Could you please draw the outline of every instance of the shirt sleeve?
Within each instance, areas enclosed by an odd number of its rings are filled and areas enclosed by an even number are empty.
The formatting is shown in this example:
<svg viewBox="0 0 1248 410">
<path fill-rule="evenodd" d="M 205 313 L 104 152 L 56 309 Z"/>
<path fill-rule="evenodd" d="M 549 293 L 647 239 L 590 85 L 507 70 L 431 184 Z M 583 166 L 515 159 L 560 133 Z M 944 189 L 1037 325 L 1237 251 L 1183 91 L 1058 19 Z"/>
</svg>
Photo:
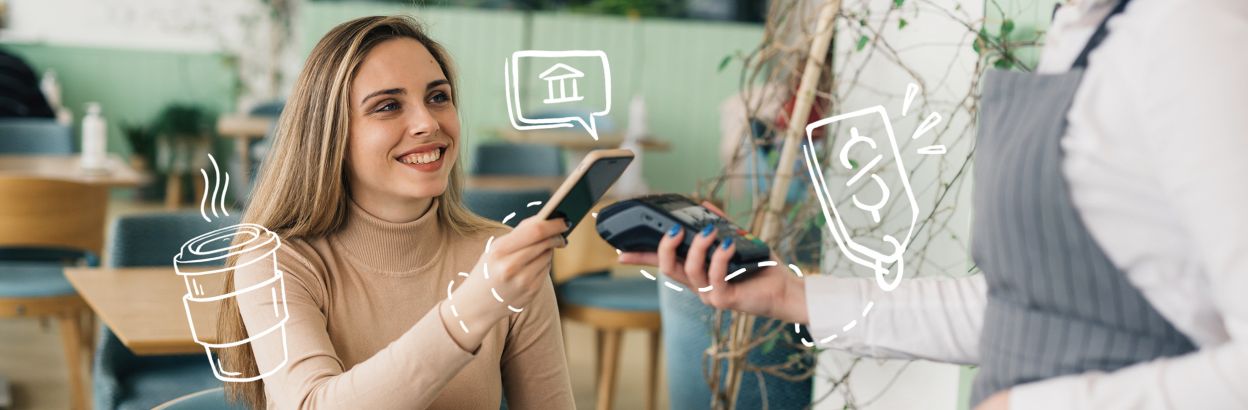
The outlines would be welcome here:
<svg viewBox="0 0 1248 410">
<path fill-rule="evenodd" d="M 922 278 L 903 281 L 896 289 L 886 292 L 877 287 L 874 279 L 813 276 L 806 278 L 806 296 L 811 332 L 816 344 L 871 357 L 906 359 L 923 359 L 960 364 L 975 364 L 978 360 L 978 341 L 987 300 L 986 285 L 982 274 L 957 278 Z"/>
<path fill-rule="evenodd" d="M 1248 408 L 1248 312 L 1248 200 L 1248 185 L 1242 180 L 1248 173 L 1248 79 L 1248 62 L 1237 39 L 1248 38 L 1248 3 L 1233 1 L 1208 2 L 1164 4 L 1170 10 L 1150 10 L 1165 16 L 1170 31 L 1140 26 L 1138 32 L 1156 35 L 1129 36 L 1140 58 L 1130 60 L 1135 72 L 1130 75 L 1137 94 L 1128 99 L 1138 108 L 1139 141 L 1149 149 L 1157 174 L 1157 188 L 1165 193 L 1176 224 L 1180 225 L 1189 239 L 1192 258 L 1208 275 L 1210 298 L 1222 319 L 1228 340 L 1204 345 L 1192 354 L 1138 364 L 1112 372 L 1090 372 L 1016 386 L 1010 393 L 1011 409 L 1052 408 L 1081 409 Z M 1162 3 L 1132 5 L 1163 7 Z"/>
<path fill-rule="evenodd" d="M 552 284 L 547 277 L 547 282 L 540 292 L 521 313 L 513 314 L 509 319 L 508 334 L 501 361 L 501 369 L 508 408 L 520 410 L 531 409 L 575 409 L 564 349 L 560 318 Z"/>
<path fill-rule="evenodd" d="M 276 369 L 262 378 L 269 406 L 284 409 L 338 409 L 342 408 L 399 409 L 425 408 L 438 396 L 442 389 L 474 356 L 455 343 L 443 323 L 437 307 L 431 310 L 394 342 L 349 370 L 345 371 L 326 330 L 326 318 L 317 302 L 325 294 L 316 276 L 318 269 L 285 246 L 279 252 L 279 265 L 283 278 L 286 307 L 289 311 L 284 338 L 260 338 L 250 342 L 259 370 Z M 237 298 L 239 310 L 250 335 L 269 328 L 276 301 L 267 294 L 261 295 L 240 294 Z M 272 265 L 256 263 L 236 269 L 235 285 L 239 288 L 273 276 Z"/>
</svg>

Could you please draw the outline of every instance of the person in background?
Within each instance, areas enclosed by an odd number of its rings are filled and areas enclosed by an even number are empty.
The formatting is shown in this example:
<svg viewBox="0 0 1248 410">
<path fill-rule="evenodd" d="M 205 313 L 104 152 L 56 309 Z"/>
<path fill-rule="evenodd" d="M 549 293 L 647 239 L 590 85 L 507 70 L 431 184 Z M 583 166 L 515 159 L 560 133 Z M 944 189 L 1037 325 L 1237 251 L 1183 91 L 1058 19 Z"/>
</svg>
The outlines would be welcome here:
<svg viewBox="0 0 1248 410">
<path fill-rule="evenodd" d="M 511 409 L 571 409 L 573 405 L 558 315 L 549 273 L 553 248 L 564 245 L 562 220 L 524 220 L 514 231 L 469 212 L 462 202 L 461 140 L 454 71 L 448 53 L 408 17 L 364 17 L 341 24 L 327 33 L 311 52 L 282 113 L 270 157 L 266 160 L 243 221 L 263 226 L 279 234 L 283 243 L 276 256 L 285 282 L 287 344 L 252 342 L 249 352 L 225 351 L 222 368 L 247 370 L 241 377 L 255 377 L 258 368 L 277 369 L 288 347 L 288 362 L 258 382 L 226 383 L 227 393 L 254 408 L 375 409 L 498 409 L 503 396 Z M 249 330 L 267 329 L 277 302 L 267 297 L 228 299 L 219 324 L 219 340 L 245 340 Z M 271 267 L 239 266 L 228 283 L 240 289 L 272 275 Z M 483 252 L 490 237 L 495 237 L 489 252 Z M 498 304 L 495 293 L 507 300 Z"/>
<path fill-rule="evenodd" d="M 1172 1 L 1168 0 L 1071 0 L 1058 10 L 1046 38 L 1038 73 L 992 72 L 985 77 L 974 179 L 973 258 L 984 274 L 961 278 L 914 279 L 887 293 L 874 286 L 874 279 L 819 277 L 795 278 L 782 267 L 772 267 L 741 283 L 725 283 L 727 261 L 734 249 L 730 241 L 714 250 L 715 232 L 671 232 L 656 253 L 624 253 L 620 262 L 657 265 L 662 272 L 692 288 L 715 287 L 699 296 L 708 304 L 806 324 L 822 345 L 875 357 L 927 359 L 980 366 L 971 397 L 978 409 L 1248 409 L 1248 209 L 1248 101 L 1248 2 L 1233 0 Z M 841 327 L 859 315 L 866 300 L 876 301 L 870 316 L 849 332 Z M 684 235 L 698 235 L 684 261 L 679 260 L 675 248 Z M 709 266 L 702 261 L 707 252 L 715 253 Z"/>
<path fill-rule="evenodd" d="M 22 117 L 27 118 L 55 118 L 54 112 L 39 87 L 40 82 L 35 73 L 26 62 L 19 57 L 0 49 L 0 118 Z"/>
</svg>

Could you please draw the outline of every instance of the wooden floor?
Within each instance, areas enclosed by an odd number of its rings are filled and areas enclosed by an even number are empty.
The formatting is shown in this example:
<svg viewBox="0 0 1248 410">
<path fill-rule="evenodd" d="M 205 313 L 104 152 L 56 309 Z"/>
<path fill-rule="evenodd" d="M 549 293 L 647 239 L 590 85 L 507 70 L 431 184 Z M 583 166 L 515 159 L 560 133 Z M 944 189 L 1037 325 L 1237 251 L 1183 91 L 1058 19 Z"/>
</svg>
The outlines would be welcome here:
<svg viewBox="0 0 1248 410">
<path fill-rule="evenodd" d="M 46 409 L 64 410 L 69 407 L 67 380 L 58 331 L 53 322 L 43 327 L 37 319 L 0 319 L 0 373 L 9 379 L 14 408 L 4 410 Z M 648 361 L 648 350 L 645 332 L 626 332 L 623 339 L 614 407 L 618 409 L 644 409 L 646 405 L 644 396 Z M 595 404 L 596 373 L 593 349 L 596 345 L 592 329 L 579 323 L 567 322 L 564 327 L 566 335 L 571 380 L 577 408 L 593 409 Z M 124 202 L 117 202 L 109 206 L 111 216 L 158 210 L 158 205 L 135 205 Z M 668 409 L 665 384 L 660 387 L 659 409 Z"/>
<path fill-rule="evenodd" d="M 0 319 L 0 372 L 10 381 L 10 392 L 13 399 L 14 409 L 66 409 L 70 406 L 65 362 L 60 348 L 61 344 L 57 327 L 51 322 L 43 327 L 37 319 Z"/>
</svg>

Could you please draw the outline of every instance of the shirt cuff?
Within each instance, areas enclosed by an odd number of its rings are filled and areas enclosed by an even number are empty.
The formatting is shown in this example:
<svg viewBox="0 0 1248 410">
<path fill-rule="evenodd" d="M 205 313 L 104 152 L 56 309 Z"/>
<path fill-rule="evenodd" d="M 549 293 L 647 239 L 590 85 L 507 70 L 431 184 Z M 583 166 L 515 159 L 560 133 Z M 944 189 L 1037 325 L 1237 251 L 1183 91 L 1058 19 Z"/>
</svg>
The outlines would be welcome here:
<svg viewBox="0 0 1248 410">
<path fill-rule="evenodd" d="M 864 327 L 862 316 L 864 305 L 869 288 L 864 285 L 865 281 L 858 278 L 843 278 L 828 276 L 809 276 L 804 279 L 809 321 L 809 330 L 816 344 L 820 346 L 842 349 L 846 349 L 864 344 L 866 332 L 858 327 Z"/>
<path fill-rule="evenodd" d="M 433 339 L 432 346 L 434 352 L 444 352 L 449 355 L 452 363 L 461 360 L 465 362 L 470 361 L 480 349 L 480 345 L 475 351 L 467 351 L 458 344 L 449 333 L 452 329 L 453 324 L 446 323 L 441 313 L 441 307 L 445 300 L 434 305 L 429 314 L 415 325 L 407 334 L 418 337 L 428 337 Z"/>
</svg>

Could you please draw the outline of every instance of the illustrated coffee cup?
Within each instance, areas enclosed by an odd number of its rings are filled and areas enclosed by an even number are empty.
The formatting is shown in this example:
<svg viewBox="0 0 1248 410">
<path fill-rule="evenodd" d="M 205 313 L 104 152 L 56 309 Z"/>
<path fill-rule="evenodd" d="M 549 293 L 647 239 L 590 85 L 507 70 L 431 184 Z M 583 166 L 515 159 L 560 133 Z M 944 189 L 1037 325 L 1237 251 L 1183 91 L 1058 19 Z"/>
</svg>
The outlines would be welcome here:
<svg viewBox="0 0 1248 410">
<path fill-rule="evenodd" d="M 215 230 L 195 237 L 185 243 L 173 260 L 176 273 L 183 277 L 187 292 L 182 298 L 193 339 L 204 348 L 214 374 L 220 381 L 241 382 L 258 380 L 285 365 L 287 357 L 285 323 L 289 316 L 285 300 L 283 272 L 278 269 L 276 252 L 281 246 L 279 236 L 263 227 L 255 224 L 240 224 Z M 241 340 L 216 340 L 217 335 L 211 330 L 224 303 L 232 298 L 241 306 L 257 306 L 267 304 L 272 305 L 272 316 L 267 315 L 267 311 L 248 317 L 248 337 Z M 250 343 L 272 346 L 280 344 L 283 354 L 281 363 L 266 369 L 261 367 L 258 374 L 249 374 L 248 369 L 229 369 L 220 360 L 221 353 L 233 350 L 245 353 Z M 249 272 L 245 277 L 234 277 L 234 288 L 224 286 L 229 273 L 244 268 Z M 272 272 L 257 276 L 253 272 Z"/>
</svg>

